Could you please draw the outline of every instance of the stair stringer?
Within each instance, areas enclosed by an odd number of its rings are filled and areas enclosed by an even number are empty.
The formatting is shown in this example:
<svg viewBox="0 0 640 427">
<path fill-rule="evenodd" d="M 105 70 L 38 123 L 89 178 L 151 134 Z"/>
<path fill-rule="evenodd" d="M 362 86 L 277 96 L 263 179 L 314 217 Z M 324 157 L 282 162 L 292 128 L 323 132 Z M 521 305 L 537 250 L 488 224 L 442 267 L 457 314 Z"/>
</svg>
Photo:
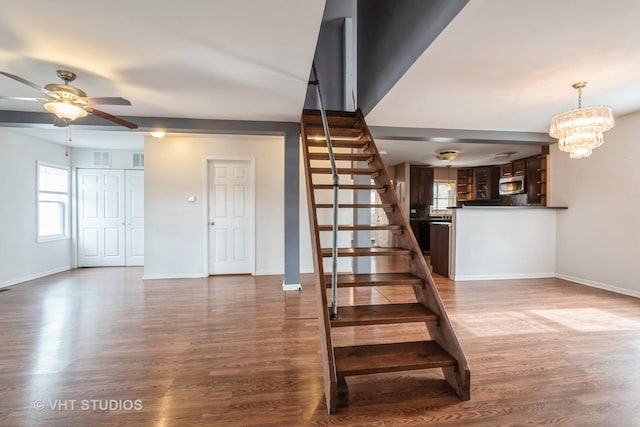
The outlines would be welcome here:
<svg viewBox="0 0 640 427">
<path fill-rule="evenodd" d="M 329 414 L 335 414 L 338 404 L 338 382 L 329 315 L 325 277 L 323 269 L 323 261 L 320 240 L 314 189 L 312 181 L 311 164 L 306 144 L 307 138 L 305 132 L 304 114 L 301 119 L 302 149 L 304 159 L 307 196 L 313 258 L 316 289 L 317 311 L 318 315 L 323 373 L 325 398 Z"/>
<path fill-rule="evenodd" d="M 423 286 L 414 286 L 413 289 L 418 301 L 439 316 L 439 321 L 437 325 L 426 323 L 431 338 L 449 353 L 458 362 L 455 367 L 441 368 L 446 379 L 462 400 L 470 400 L 470 370 L 465 356 L 437 289 L 435 283 L 410 226 L 407 216 L 391 183 L 390 178 L 375 144 L 373 137 L 364 119 L 362 113 L 358 108 L 356 115 L 364 133 L 370 141 L 362 152 L 374 155 L 370 167 L 380 169 L 380 173 L 372 178 L 377 185 L 387 185 L 386 191 L 379 192 L 381 203 L 393 203 L 398 208 L 386 213 L 389 223 L 403 225 L 405 232 L 395 236 L 395 246 L 411 250 L 410 272 L 424 281 Z"/>
</svg>

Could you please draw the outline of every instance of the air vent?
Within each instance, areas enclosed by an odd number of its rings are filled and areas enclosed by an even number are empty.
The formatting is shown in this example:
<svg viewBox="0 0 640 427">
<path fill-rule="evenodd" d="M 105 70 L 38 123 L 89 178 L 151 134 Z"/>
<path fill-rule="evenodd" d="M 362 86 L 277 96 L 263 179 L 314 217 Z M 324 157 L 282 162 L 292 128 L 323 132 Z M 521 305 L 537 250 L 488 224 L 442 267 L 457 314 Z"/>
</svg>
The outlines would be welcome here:
<svg viewBox="0 0 640 427">
<path fill-rule="evenodd" d="M 132 165 L 134 169 L 143 169 L 144 167 L 144 153 L 142 152 L 134 152 L 132 156 Z"/>
<path fill-rule="evenodd" d="M 111 163 L 110 152 L 108 151 L 94 151 L 93 154 L 93 167 L 106 168 L 110 168 Z"/>
</svg>

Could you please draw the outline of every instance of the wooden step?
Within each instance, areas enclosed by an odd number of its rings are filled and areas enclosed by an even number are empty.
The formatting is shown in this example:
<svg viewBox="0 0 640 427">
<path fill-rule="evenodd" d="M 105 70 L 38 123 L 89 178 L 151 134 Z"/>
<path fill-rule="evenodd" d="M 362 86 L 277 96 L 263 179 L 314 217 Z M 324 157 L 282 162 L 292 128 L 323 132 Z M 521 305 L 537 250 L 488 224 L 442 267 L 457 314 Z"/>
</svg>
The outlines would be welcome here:
<svg viewBox="0 0 640 427">
<path fill-rule="evenodd" d="M 385 190 L 387 185 L 380 185 L 358 184 L 339 184 L 339 189 L 344 190 Z M 313 184 L 313 189 L 324 190 L 333 189 L 333 184 Z"/>
<path fill-rule="evenodd" d="M 343 347 L 336 347 L 334 351 L 337 375 L 342 377 L 349 376 L 423 369 L 439 368 L 451 366 L 455 366 L 456 361 L 434 341 L 426 341 L 422 342 L 412 342 Z"/>
<path fill-rule="evenodd" d="M 400 231 L 403 229 L 403 225 L 388 224 L 383 225 L 338 225 L 338 231 L 365 231 L 369 230 L 374 231 L 380 231 L 384 230 L 395 231 Z M 334 226 L 330 225 L 319 225 L 318 228 L 319 231 L 332 231 Z"/>
<path fill-rule="evenodd" d="M 337 173 L 340 175 L 376 175 L 380 173 L 380 169 L 360 168 L 337 168 Z M 313 174 L 332 174 L 332 168 L 310 168 L 310 172 Z"/>
<path fill-rule="evenodd" d="M 373 161 L 374 155 L 369 153 L 334 153 L 335 160 L 343 161 L 341 160 L 350 161 L 359 161 L 368 162 Z M 329 160 L 329 156 L 328 152 L 311 152 L 307 154 L 310 160 Z"/>
<path fill-rule="evenodd" d="M 422 286 L 424 281 L 420 278 L 410 273 L 400 272 L 402 273 L 380 273 L 358 274 L 337 274 L 338 288 L 353 287 L 390 286 L 388 285 Z M 331 274 L 325 274 L 325 284 L 327 288 L 331 288 Z"/>
<path fill-rule="evenodd" d="M 385 210 L 385 212 L 392 212 L 395 208 L 395 204 L 339 204 L 338 207 L 340 209 L 364 209 L 379 208 Z M 332 209 L 334 204 L 317 204 L 314 206 L 318 209 Z"/>
<path fill-rule="evenodd" d="M 356 128 L 361 126 L 359 119 L 354 116 L 356 115 L 347 116 L 327 114 L 327 120 L 330 127 L 345 127 Z M 322 126 L 322 118 L 320 114 L 304 114 L 304 121 L 305 125 L 311 125 Z"/>
<path fill-rule="evenodd" d="M 334 117 L 345 117 L 356 118 L 356 113 L 347 111 L 335 110 L 325 110 L 325 115 L 326 113 L 327 118 Z M 321 117 L 320 110 L 314 109 L 303 109 L 303 117 L 307 118 L 308 117 Z"/>
<path fill-rule="evenodd" d="M 342 138 L 357 139 L 361 138 L 363 135 L 362 129 L 349 127 L 329 127 L 329 133 L 332 139 L 338 139 Z M 319 139 L 324 140 L 325 138 L 324 128 L 320 125 L 307 125 L 305 128 L 305 133 L 308 139 Z"/>
<path fill-rule="evenodd" d="M 331 320 L 331 327 L 338 327 L 372 325 L 390 324 L 420 322 L 438 322 L 438 316 L 430 310 L 420 303 L 407 303 L 403 304 L 364 305 L 360 306 L 342 306 L 338 307 L 338 313 L 341 319 Z M 329 314 L 333 311 L 329 306 Z"/>
<path fill-rule="evenodd" d="M 395 247 L 372 247 L 368 248 L 338 248 L 338 257 L 346 257 L 369 256 L 388 256 L 411 255 L 412 251 L 408 249 Z M 321 251 L 323 257 L 332 257 L 332 248 L 322 248 Z"/>
<path fill-rule="evenodd" d="M 367 137 L 363 137 L 359 139 L 355 140 L 350 140 L 335 138 L 332 135 L 332 146 L 335 148 L 341 148 L 358 149 L 366 147 L 370 142 Z M 307 147 L 321 147 L 326 148 L 327 144 L 325 139 L 307 139 Z"/>
</svg>

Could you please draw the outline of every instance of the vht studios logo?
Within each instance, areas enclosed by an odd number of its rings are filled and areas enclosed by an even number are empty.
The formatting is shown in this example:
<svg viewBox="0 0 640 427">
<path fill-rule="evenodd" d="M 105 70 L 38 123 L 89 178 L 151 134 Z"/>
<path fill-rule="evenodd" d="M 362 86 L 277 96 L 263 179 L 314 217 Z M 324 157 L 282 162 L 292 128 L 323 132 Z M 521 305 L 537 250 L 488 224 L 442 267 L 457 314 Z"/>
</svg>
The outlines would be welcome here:
<svg viewBox="0 0 640 427">
<path fill-rule="evenodd" d="M 143 407 L 142 399 L 131 400 L 99 399 L 84 399 L 80 400 L 74 399 L 48 399 L 46 400 L 38 400 L 34 401 L 34 408 L 39 410 L 66 411 L 82 410 L 83 411 L 141 411 Z"/>
</svg>

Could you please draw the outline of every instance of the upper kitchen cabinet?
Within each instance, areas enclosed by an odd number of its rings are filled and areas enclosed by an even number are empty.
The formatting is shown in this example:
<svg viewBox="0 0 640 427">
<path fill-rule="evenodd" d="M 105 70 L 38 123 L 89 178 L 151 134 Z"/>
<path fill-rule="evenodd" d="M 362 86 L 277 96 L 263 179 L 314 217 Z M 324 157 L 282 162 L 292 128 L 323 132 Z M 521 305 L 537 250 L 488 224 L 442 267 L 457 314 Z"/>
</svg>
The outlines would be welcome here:
<svg viewBox="0 0 640 427">
<path fill-rule="evenodd" d="M 409 184 L 410 188 L 410 206 L 428 206 L 433 204 L 433 193 L 434 169 L 430 167 L 412 165 L 410 168 L 410 180 Z"/>
<path fill-rule="evenodd" d="M 526 175 L 527 169 L 527 163 L 525 159 L 520 159 L 522 160 L 517 160 L 512 163 L 513 165 L 513 175 L 516 176 L 522 176 Z"/>
<path fill-rule="evenodd" d="M 473 200 L 473 169 L 469 168 L 461 168 L 457 170 L 457 201 L 459 202 Z"/>
<path fill-rule="evenodd" d="M 500 166 L 487 166 L 485 167 L 479 167 L 473 168 L 473 200 L 497 200 L 500 198 L 499 193 Z"/>
</svg>

